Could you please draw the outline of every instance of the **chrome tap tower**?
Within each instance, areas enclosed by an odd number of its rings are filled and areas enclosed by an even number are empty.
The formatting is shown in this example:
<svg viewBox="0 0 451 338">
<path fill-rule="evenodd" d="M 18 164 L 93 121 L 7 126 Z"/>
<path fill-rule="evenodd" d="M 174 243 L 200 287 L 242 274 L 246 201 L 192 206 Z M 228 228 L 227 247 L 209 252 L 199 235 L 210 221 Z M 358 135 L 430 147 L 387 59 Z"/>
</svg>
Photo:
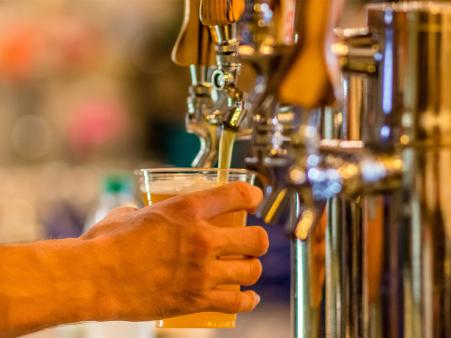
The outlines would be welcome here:
<svg viewBox="0 0 451 338">
<path fill-rule="evenodd" d="M 205 1 L 199 5 L 202 21 L 208 25 L 216 45 L 217 62 L 201 65 L 214 67 L 212 78 L 203 77 L 203 83 L 227 98 L 217 111 L 218 122 L 199 124 L 201 129 L 217 130 L 223 125 L 242 131 L 243 135 L 252 131 L 252 147 L 245 163 L 264 174 L 266 198 L 260 210 L 260 216 L 268 223 L 278 223 L 280 213 L 290 220 L 285 228 L 292 242 L 292 286 L 293 336 L 297 338 L 337 337 L 400 338 L 446 338 L 451 332 L 451 4 L 436 2 L 404 2 L 367 5 L 367 28 L 334 30 L 343 4 L 341 0 L 252 0 L 245 6 L 239 1 Z M 239 88 L 236 81 L 241 67 L 249 67 L 256 75 L 255 85 L 247 92 Z M 232 37 L 224 27 L 232 23 L 238 26 L 238 34 Z M 214 107 L 214 102 L 199 106 Z"/>
</svg>

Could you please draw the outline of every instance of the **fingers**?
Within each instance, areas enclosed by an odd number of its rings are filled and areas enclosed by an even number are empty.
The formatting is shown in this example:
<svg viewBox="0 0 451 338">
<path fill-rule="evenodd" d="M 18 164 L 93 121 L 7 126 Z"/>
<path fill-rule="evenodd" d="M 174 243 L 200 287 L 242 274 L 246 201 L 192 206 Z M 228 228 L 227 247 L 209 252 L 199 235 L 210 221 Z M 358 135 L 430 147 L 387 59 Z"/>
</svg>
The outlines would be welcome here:
<svg viewBox="0 0 451 338">
<path fill-rule="evenodd" d="M 248 226 L 250 227 L 234 228 L 219 228 L 217 232 L 217 237 L 216 239 L 217 243 L 216 252 L 217 256 L 239 255 L 244 256 L 259 257 L 263 255 L 268 251 L 269 245 L 269 240 L 267 232 L 264 228 L 257 226 Z"/>
<path fill-rule="evenodd" d="M 243 182 L 234 182 L 232 183 L 215 188 L 190 194 L 190 197 L 194 207 L 197 207 L 199 216 L 206 219 L 209 219 L 225 213 L 244 210 L 251 212 L 255 211 L 263 198 L 263 194 L 260 189 Z"/>
<path fill-rule="evenodd" d="M 215 273 L 216 278 L 215 285 L 230 284 L 237 284 L 247 286 L 253 285 L 258 281 L 261 276 L 262 272 L 262 265 L 259 259 L 255 259 L 237 260 L 216 260 L 213 265 L 212 268 Z"/>
<path fill-rule="evenodd" d="M 248 312 L 253 311 L 260 301 L 260 297 L 253 291 L 246 291 L 242 292 L 238 291 L 233 291 L 214 289 L 209 293 L 210 310 L 213 311 L 225 313 L 232 313 Z"/>
</svg>

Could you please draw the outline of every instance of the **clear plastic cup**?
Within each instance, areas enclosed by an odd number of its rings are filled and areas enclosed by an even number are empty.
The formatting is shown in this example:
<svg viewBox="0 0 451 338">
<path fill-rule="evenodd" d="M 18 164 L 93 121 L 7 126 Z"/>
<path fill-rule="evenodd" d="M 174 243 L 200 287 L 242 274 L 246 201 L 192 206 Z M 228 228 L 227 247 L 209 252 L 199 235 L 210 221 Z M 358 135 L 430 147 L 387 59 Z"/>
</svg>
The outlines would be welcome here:
<svg viewBox="0 0 451 338">
<path fill-rule="evenodd" d="M 239 181 L 254 184 L 255 174 L 249 171 L 242 169 L 195 169 L 171 168 L 169 169 L 144 169 L 137 171 L 139 178 L 139 185 L 143 201 L 145 205 L 151 205 L 175 196 L 213 188 L 226 183 Z M 236 325 L 236 314 L 229 314 L 210 312 L 203 312 L 194 314 L 160 320 L 155 324 L 160 328 L 234 328 Z M 219 227 L 243 227 L 246 225 L 247 213 L 243 211 L 221 215 L 211 220 L 212 224 Z M 220 288 L 231 290 L 240 290 L 240 285 L 224 285 Z M 227 257 L 223 257 L 220 259 L 227 259 Z"/>
</svg>

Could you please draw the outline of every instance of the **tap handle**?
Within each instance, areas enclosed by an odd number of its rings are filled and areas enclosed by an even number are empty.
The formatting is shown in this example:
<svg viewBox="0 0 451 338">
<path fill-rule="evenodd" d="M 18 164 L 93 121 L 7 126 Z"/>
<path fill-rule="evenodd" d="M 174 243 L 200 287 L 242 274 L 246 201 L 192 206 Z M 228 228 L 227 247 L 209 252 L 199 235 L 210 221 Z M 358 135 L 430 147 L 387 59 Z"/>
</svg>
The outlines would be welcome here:
<svg viewBox="0 0 451 338">
<path fill-rule="evenodd" d="M 202 0 L 200 10 L 200 17 L 201 21 L 204 25 L 211 26 L 224 26 L 232 24 L 238 21 L 244 12 L 245 8 L 245 0 Z"/>
<path fill-rule="evenodd" d="M 294 44 L 295 36 L 295 24 L 296 8 L 296 4 L 297 0 L 279 0 L 279 15 L 277 20 L 276 18 L 277 26 L 277 41 L 281 44 L 290 46 Z"/>
<path fill-rule="evenodd" d="M 279 97 L 284 103 L 297 105 L 307 109 L 320 107 L 335 102 L 334 90 L 339 80 L 339 70 L 338 63 L 331 50 L 333 35 L 333 29 L 337 23 L 343 4 L 343 0 L 297 0 L 297 17 L 296 28 L 299 38 L 294 50 L 291 62 L 287 71 L 284 75 L 279 90 Z"/>
<path fill-rule="evenodd" d="M 192 65 L 199 66 L 210 66 L 215 65 L 215 52 L 211 34 L 208 28 L 201 24 L 199 16 L 200 6 L 200 0 L 185 0 L 184 11 L 184 20 L 181 31 L 172 52 L 172 59 L 175 64 L 182 66 L 188 66 Z"/>
<path fill-rule="evenodd" d="M 305 241 L 309 238 L 313 236 L 316 240 L 320 240 L 325 237 L 325 228 L 327 223 L 325 210 L 325 202 L 321 203 L 317 203 L 314 205 L 308 207 L 304 205 L 301 211 L 298 216 L 298 219 L 294 228 L 294 235 L 297 239 Z"/>
<path fill-rule="evenodd" d="M 257 215 L 267 224 L 274 225 L 280 224 L 287 215 L 293 210 L 294 206 L 292 203 L 292 191 L 285 187 L 275 187 L 273 191 L 268 194 L 268 191 L 267 195 L 262 203 L 260 207 L 257 211 Z"/>
</svg>

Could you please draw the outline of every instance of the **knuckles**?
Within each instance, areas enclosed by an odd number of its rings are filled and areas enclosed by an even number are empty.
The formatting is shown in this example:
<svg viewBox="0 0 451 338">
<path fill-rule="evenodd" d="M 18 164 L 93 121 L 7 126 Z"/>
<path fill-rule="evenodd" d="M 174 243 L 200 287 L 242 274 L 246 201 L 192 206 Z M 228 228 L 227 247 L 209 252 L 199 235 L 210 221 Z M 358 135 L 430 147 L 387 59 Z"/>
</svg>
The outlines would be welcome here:
<svg viewBox="0 0 451 338">
<path fill-rule="evenodd" d="M 172 206 L 174 210 L 173 211 L 178 214 L 182 214 L 188 217 L 197 218 L 198 212 L 198 210 L 201 206 L 196 198 L 190 195 L 183 195 L 185 196 L 181 196 L 174 198 Z"/>
<path fill-rule="evenodd" d="M 214 276 L 208 268 L 208 264 L 196 264 L 188 266 L 189 270 L 184 279 L 184 288 L 187 290 L 185 291 L 193 297 L 192 302 L 202 302 L 207 296 L 210 291 L 214 285 Z"/>
<path fill-rule="evenodd" d="M 181 253 L 186 261 L 188 271 L 186 276 L 190 276 L 190 286 L 202 291 L 208 290 L 212 287 L 214 276 L 211 266 L 212 257 L 214 257 L 215 247 L 213 236 L 210 234 L 201 226 L 194 229 L 188 229 L 184 235 L 183 243 L 181 243 Z"/>
<path fill-rule="evenodd" d="M 196 226 L 195 229 L 191 228 L 188 232 L 186 240 L 186 244 L 187 254 L 194 259 L 199 260 L 205 259 L 206 260 L 212 257 L 214 254 L 216 247 L 214 236 L 210 229 L 204 229 L 207 227 L 201 226 Z"/>
<path fill-rule="evenodd" d="M 202 292 L 198 294 L 197 295 L 192 301 L 191 303 L 196 310 L 196 312 L 202 312 L 207 311 L 211 309 L 211 303 L 209 297 L 209 295 L 210 289 L 208 290 L 202 290 Z M 190 312 L 192 312 L 194 308 L 190 308 Z"/>
<path fill-rule="evenodd" d="M 197 283 L 195 287 L 197 288 L 201 295 L 207 294 L 211 289 L 214 285 L 214 275 L 210 270 L 205 267 L 199 272 L 197 279 Z"/>
<path fill-rule="evenodd" d="M 254 203 L 254 199 L 251 192 L 250 187 L 247 183 L 241 182 L 235 182 L 237 183 L 233 183 L 233 186 L 236 191 L 239 195 L 242 201 L 247 205 L 253 206 L 252 205 L 256 203 Z"/>
</svg>

